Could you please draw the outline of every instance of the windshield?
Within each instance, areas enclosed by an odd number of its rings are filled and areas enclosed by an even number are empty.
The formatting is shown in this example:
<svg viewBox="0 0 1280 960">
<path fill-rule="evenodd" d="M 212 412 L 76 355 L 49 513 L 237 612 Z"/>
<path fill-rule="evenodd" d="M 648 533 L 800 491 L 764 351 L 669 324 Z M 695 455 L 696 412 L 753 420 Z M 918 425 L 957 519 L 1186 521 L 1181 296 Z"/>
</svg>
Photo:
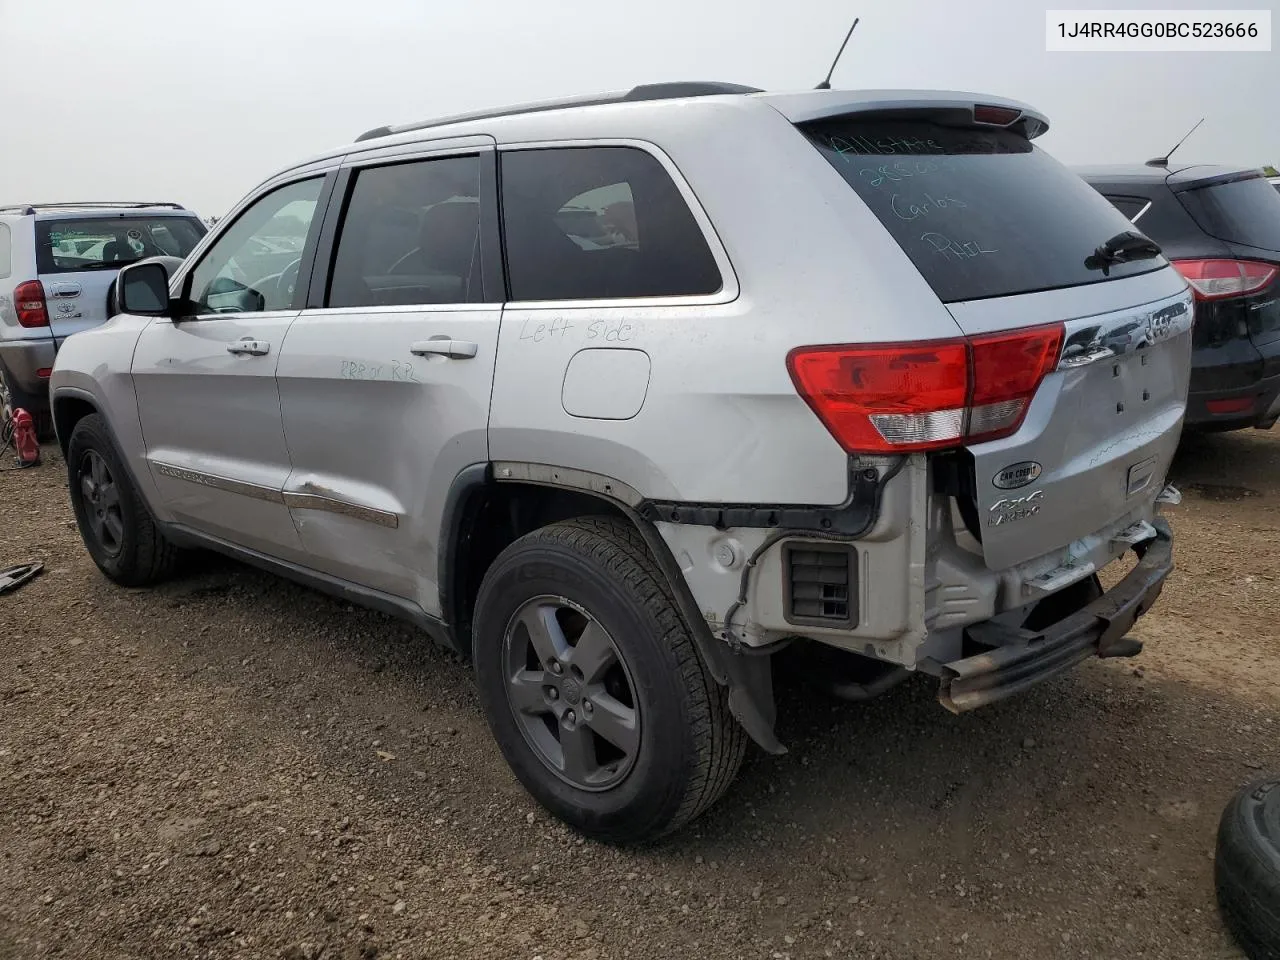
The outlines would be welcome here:
<svg viewBox="0 0 1280 960">
<path fill-rule="evenodd" d="M 1178 194 L 1184 206 L 1206 233 L 1225 241 L 1280 252 L 1280 196 L 1261 175 L 1244 179 L 1185 190 Z"/>
<path fill-rule="evenodd" d="M 95 218 L 53 219 L 36 222 L 37 269 L 41 275 L 97 270 L 116 270 L 129 263 L 151 256 L 186 257 L 205 233 L 204 225 L 194 217 L 119 215 Z"/>
<path fill-rule="evenodd" d="M 1105 281 L 1160 269 L 1167 263 L 1162 256 L 1101 266 L 1093 255 L 1099 246 L 1132 227 L 1128 220 L 1080 178 L 1018 134 L 1000 129 L 957 128 L 925 120 L 868 120 L 826 121 L 805 126 L 804 132 L 883 224 L 944 303 L 1010 295 Z"/>
</svg>

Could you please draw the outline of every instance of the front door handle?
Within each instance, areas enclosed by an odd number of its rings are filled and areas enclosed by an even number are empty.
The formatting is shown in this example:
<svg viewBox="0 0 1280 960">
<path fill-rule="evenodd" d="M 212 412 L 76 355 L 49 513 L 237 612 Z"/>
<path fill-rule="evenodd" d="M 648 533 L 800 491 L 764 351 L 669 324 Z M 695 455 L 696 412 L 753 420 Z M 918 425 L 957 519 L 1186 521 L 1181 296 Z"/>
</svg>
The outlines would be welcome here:
<svg viewBox="0 0 1280 960">
<path fill-rule="evenodd" d="M 453 359 L 467 359 L 476 357 L 478 350 L 478 344 L 474 342 L 448 339 L 431 339 L 413 343 L 410 347 L 410 352 L 415 355 L 424 357 L 434 355 L 444 356 Z"/>
<path fill-rule="evenodd" d="M 239 355 L 249 355 L 260 356 L 268 354 L 270 350 L 270 342 L 249 338 L 245 338 L 228 344 L 226 348 L 229 353 Z"/>
</svg>

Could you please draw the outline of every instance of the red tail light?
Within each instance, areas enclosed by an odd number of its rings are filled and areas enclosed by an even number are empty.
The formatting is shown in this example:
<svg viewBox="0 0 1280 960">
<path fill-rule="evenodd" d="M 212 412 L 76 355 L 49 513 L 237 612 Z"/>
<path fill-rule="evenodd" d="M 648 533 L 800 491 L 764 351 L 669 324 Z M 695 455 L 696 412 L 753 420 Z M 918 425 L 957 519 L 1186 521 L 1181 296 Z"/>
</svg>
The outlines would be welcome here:
<svg viewBox="0 0 1280 960">
<path fill-rule="evenodd" d="M 1056 366 L 1063 339 L 1063 325 L 1054 325 L 952 340 L 897 344 L 839 345 L 795 348 L 787 357 L 788 369 L 798 392 L 847 452 L 890 453 L 938 449 L 1005 437 L 1017 431 L 1040 383 Z"/>
<path fill-rule="evenodd" d="M 14 299 L 19 324 L 23 327 L 32 328 L 48 326 L 49 322 L 43 285 L 39 280 L 22 282 L 14 289 Z"/>
<path fill-rule="evenodd" d="M 1255 398 L 1251 397 L 1235 398 L 1212 400 L 1207 400 L 1205 405 L 1208 412 L 1215 415 L 1248 413 L 1253 411 L 1255 404 Z"/>
<path fill-rule="evenodd" d="M 1247 295 L 1262 289 L 1271 283 L 1280 269 L 1272 265 L 1259 262 L 1227 259 L 1172 260 L 1172 262 L 1192 287 L 1195 298 L 1203 301 L 1223 299 Z"/>
<path fill-rule="evenodd" d="M 973 108 L 973 115 L 975 122 L 1003 126 L 1009 126 L 1021 116 L 1021 110 L 998 106 L 978 104 Z"/>
<path fill-rule="evenodd" d="M 37 378 L 42 379 L 50 379 L 52 372 L 52 368 L 38 368 L 36 372 Z"/>
</svg>

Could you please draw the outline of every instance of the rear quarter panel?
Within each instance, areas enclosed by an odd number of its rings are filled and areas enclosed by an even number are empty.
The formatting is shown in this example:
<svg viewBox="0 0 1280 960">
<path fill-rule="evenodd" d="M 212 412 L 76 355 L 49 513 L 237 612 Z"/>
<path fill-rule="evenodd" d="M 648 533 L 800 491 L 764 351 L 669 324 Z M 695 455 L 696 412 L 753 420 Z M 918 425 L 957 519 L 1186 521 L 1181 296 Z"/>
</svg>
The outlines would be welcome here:
<svg viewBox="0 0 1280 960">
<path fill-rule="evenodd" d="M 573 145 L 595 142 L 639 142 L 663 161 L 700 221 L 721 262 L 725 288 L 719 295 L 682 302 L 510 303 L 503 314 L 490 428 L 493 460 L 550 463 L 619 478 L 647 497 L 711 503 L 837 504 L 848 494 L 848 458 L 794 389 L 786 367 L 787 353 L 797 345 L 956 337 L 959 328 L 897 245 L 832 167 L 777 111 L 762 102 L 740 98 L 661 111 L 661 124 L 626 106 L 586 112 L 571 125 Z M 640 408 L 626 420 L 567 413 L 564 404 L 566 369 L 576 353 L 591 348 L 640 350 L 650 359 Z M 531 122 L 527 141 L 518 122 L 505 127 L 498 146 L 533 144 L 543 129 Z"/>
</svg>

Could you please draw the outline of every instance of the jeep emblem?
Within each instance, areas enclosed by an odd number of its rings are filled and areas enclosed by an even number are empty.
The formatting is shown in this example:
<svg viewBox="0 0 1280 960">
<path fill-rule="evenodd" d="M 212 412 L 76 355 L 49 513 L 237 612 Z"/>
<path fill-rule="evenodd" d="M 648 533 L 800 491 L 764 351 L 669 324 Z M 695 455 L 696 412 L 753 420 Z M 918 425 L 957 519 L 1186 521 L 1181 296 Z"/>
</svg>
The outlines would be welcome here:
<svg viewBox="0 0 1280 960">
<path fill-rule="evenodd" d="M 1023 461 L 1006 466 L 997 472 L 992 481 L 994 486 L 1003 490 L 1008 490 L 1020 488 L 1034 482 L 1040 475 L 1043 467 L 1036 461 Z"/>
</svg>

